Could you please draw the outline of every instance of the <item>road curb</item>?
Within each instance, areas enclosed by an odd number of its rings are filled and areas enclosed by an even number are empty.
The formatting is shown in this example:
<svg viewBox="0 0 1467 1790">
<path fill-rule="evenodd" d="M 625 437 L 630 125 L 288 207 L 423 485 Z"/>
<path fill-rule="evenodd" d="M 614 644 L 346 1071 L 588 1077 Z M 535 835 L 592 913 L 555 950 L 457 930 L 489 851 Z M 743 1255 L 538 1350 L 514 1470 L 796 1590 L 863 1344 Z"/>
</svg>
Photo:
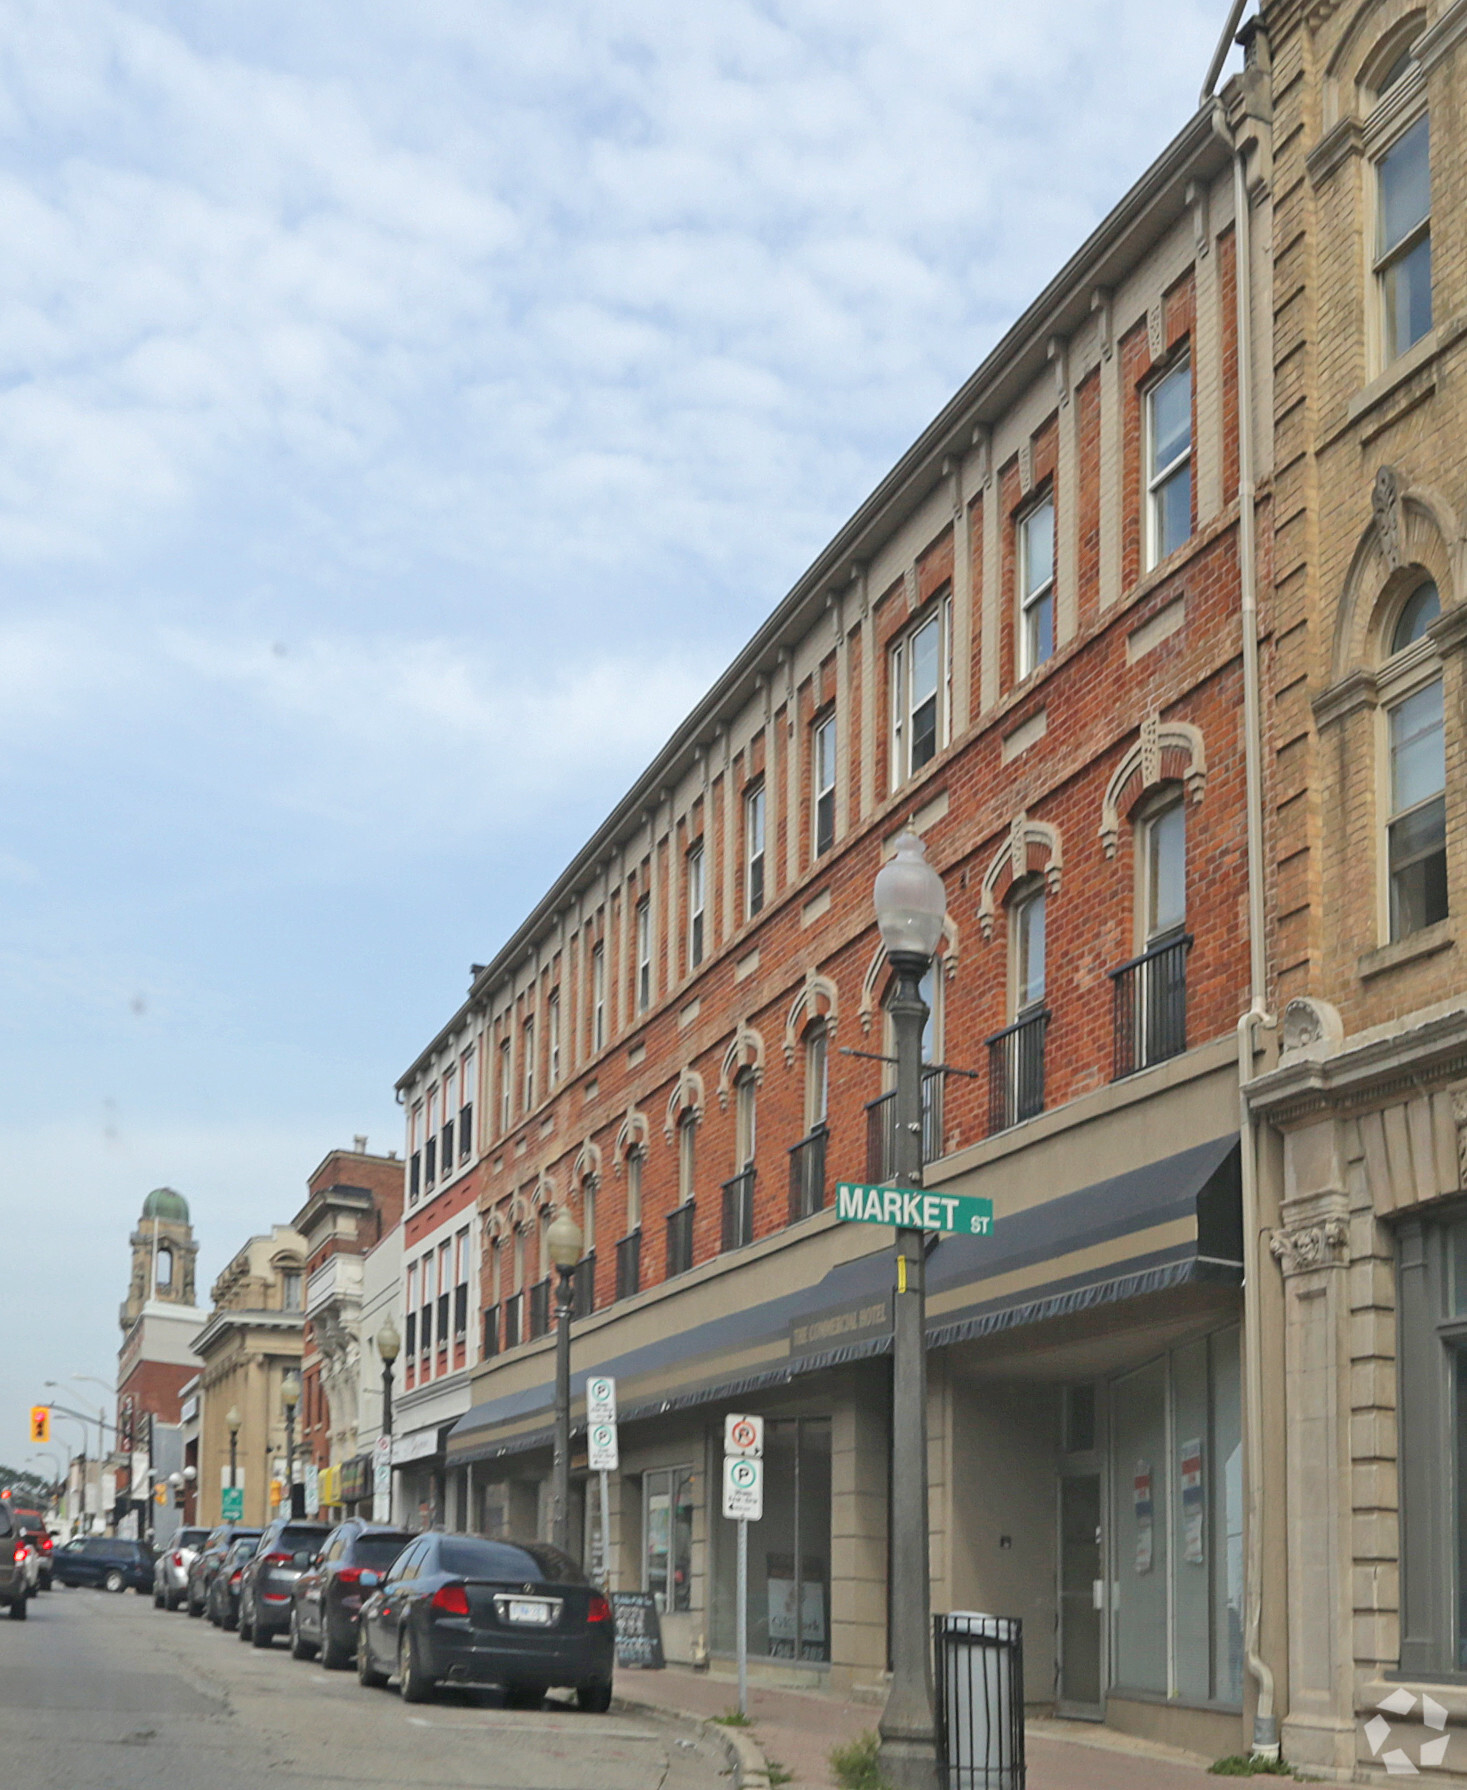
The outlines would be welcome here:
<svg viewBox="0 0 1467 1790">
<path fill-rule="evenodd" d="M 761 1749 L 746 1731 L 656 1702 L 624 1695 L 619 1690 L 615 1700 L 630 1710 L 672 1718 L 698 1730 L 707 1738 L 719 1743 L 728 1761 L 736 1790 L 770 1790 L 769 1769 Z"/>
</svg>

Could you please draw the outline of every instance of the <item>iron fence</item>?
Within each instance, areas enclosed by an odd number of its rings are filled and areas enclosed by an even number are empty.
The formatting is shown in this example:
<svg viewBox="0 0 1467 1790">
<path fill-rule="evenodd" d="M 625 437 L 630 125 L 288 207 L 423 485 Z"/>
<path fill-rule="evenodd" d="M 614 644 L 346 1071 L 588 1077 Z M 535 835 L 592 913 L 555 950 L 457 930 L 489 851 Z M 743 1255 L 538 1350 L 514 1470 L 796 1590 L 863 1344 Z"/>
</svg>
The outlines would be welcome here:
<svg viewBox="0 0 1467 1790">
<path fill-rule="evenodd" d="M 1174 934 L 1109 972 L 1113 986 L 1114 1079 L 1118 1079 L 1186 1051 L 1187 1030 L 1186 965 L 1193 938 L 1186 934 Z"/>
</svg>

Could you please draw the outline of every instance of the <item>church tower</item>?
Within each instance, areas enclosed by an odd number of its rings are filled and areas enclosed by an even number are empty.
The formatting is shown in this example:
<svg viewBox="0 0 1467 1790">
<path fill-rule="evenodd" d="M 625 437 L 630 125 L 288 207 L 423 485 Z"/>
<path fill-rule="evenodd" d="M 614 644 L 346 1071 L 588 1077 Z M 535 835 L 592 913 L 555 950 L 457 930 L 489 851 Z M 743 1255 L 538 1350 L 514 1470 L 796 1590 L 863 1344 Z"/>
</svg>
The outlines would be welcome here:
<svg viewBox="0 0 1467 1790">
<path fill-rule="evenodd" d="M 187 1201 L 171 1188 L 155 1188 L 145 1199 L 137 1228 L 131 1236 L 132 1266 L 128 1295 L 118 1314 L 123 1332 L 130 1331 L 148 1300 L 191 1308 L 195 1302 L 195 1262 L 197 1253 Z"/>
</svg>

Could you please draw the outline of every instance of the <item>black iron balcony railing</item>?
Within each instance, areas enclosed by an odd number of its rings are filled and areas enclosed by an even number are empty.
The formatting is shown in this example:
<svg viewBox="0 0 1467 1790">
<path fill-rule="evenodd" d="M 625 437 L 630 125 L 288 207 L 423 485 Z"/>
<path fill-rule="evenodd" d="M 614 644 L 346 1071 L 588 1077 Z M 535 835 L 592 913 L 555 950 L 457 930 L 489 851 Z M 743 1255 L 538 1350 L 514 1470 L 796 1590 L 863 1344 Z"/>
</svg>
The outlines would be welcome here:
<svg viewBox="0 0 1467 1790">
<path fill-rule="evenodd" d="M 695 1201 L 689 1200 L 669 1214 L 666 1223 L 666 1277 L 670 1279 L 688 1271 L 693 1264 L 693 1228 Z"/>
<path fill-rule="evenodd" d="M 742 1247 L 754 1239 L 754 1195 L 756 1170 L 751 1164 L 723 1185 L 722 1226 L 721 1248 L 724 1252 Z"/>
<path fill-rule="evenodd" d="M 485 1307 L 483 1314 L 482 1354 L 484 1359 L 490 1359 L 499 1353 L 499 1306 Z"/>
<path fill-rule="evenodd" d="M 867 1104 L 867 1180 L 874 1182 L 888 1181 L 895 1173 L 895 1089 Z M 922 1097 L 922 1163 L 934 1160 L 941 1154 L 942 1124 L 942 1072 L 935 1067 L 923 1070 Z"/>
<path fill-rule="evenodd" d="M 1118 1079 L 1184 1052 L 1187 1047 L 1186 963 L 1193 940 L 1190 934 L 1173 934 L 1152 944 L 1146 951 L 1109 972 L 1113 986 L 1114 1079 Z"/>
<path fill-rule="evenodd" d="M 615 1296 L 618 1301 L 635 1295 L 640 1289 L 640 1247 L 642 1234 L 639 1227 L 621 1239 L 616 1246 L 616 1277 Z"/>
<path fill-rule="evenodd" d="M 529 1286 L 529 1340 L 544 1336 L 549 1331 L 551 1322 L 551 1278 L 547 1276 Z"/>
<path fill-rule="evenodd" d="M 472 1142 L 472 1130 L 473 1102 L 468 1102 L 461 1107 L 458 1120 L 459 1155 L 461 1161 L 467 1161 L 471 1154 Z"/>
<path fill-rule="evenodd" d="M 572 1288 L 572 1317 L 578 1319 L 589 1316 L 594 1309 L 596 1256 L 594 1250 L 581 1258 L 573 1271 Z"/>
<path fill-rule="evenodd" d="M 790 1149 L 789 1222 L 794 1223 L 824 1208 L 825 1195 L 826 1150 L 828 1129 L 823 1123 Z"/>
<path fill-rule="evenodd" d="M 507 1351 L 517 1347 L 521 1340 L 523 1292 L 516 1292 L 503 1300 L 503 1347 Z"/>
<path fill-rule="evenodd" d="M 1050 1016 L 1046 1009 L 1039 1008 L 1021 1015 L 1015 1022 L 986 1040 L 989 1053 L 989 1133 L 997 1133 L 1043 1112 L 1045 1039 Z"/>
</svg>

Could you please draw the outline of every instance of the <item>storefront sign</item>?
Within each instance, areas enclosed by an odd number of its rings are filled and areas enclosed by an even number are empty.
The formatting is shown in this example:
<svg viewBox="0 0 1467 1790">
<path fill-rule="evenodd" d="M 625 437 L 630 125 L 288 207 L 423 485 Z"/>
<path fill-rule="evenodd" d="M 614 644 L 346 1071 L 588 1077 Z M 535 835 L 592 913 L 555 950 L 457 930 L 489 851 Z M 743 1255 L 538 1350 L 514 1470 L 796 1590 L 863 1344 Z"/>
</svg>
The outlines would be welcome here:
<svg viewBox="0 0 1467 1790">
<path fill-rule="evenodd" d="M 339 1482 L 339 1502 L 343 1504 L 356 1504 L 368 1495 L 369 1487 L 368 1457 L 358 1455 L 341 1464 Z"/>
<path fill-rule="evenodd" d="M 854 1302 L 790 1323 L 789 1351 L 792 1356 L 815 1354 L 844 1345 L 890 1335 L 892 1326 L 889 1294 L 883 1294 Z"/>
<path fill-rule="evenodd" d="M 1204 1564 L 1205 1497 L 1203 1481 L 1203 1446 L 1200 1438 L 1182 1442 L 1179 1461 L 1183 1527 L 1183 1557 L 1189 1564 Z"/>
<path fill-rule="evenodd" d="M 986 1236 L 992 1233 L 993 1207 L 990 1199 L 884 1186 L 842 1183 L 837 1186 L 836 1212 L 839 1220 L 955 1234 Z"/>
<path fill-rule="evenodd" d="M 1139 1575 L 1151 1572 L 1154 1560 L 1154 1508 L 1151 1466 L 1149 1462 L 1138 1461 L 1133 1480 L 1133 1499 L 1136 1533 L 1135 1571 Z"/>
<path fill-rule="evenodd" d="M 615 1643 L 617 1666 L 660 1670 L 665 1664 L 658 1609 L 653 1593 L 612 1591 L 610 1597 L 615 1619 L 616 1638 Z"/>
<path fill-rule="evenodd" d="M 399 1465 L 430 1457 L 438 1452 L 439 1430 L 435 1427 L 393 1438 L 392 1463 Z"/>
</svg>

